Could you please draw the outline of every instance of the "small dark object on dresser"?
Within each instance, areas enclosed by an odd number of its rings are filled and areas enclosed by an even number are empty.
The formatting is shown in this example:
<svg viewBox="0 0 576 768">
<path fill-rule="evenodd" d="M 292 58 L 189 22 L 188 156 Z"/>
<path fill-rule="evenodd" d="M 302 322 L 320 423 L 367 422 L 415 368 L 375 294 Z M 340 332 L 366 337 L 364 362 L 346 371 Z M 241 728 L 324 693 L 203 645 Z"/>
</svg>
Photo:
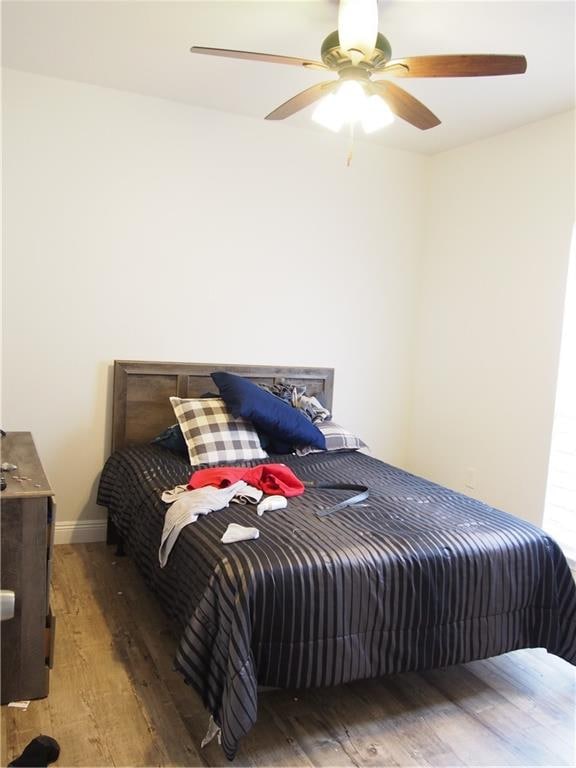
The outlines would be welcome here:
<svg viewBox="0 0 576 768">
<path fill-rule="evenodd" d="M 60 752 L 60 748 L 58 742 L 50 736 L 40 735 L 32 740 L 26 747 L 20 756 L 7 765 L 12 766 L 16 766 L 24 768 L 44 768 L 58 759 Z"/>
<path fill-rule="evenodd" d="M 0 477 L 0 491 L 6 490 L 5 489 L 7 485 L 6 479 L 4 477 Z"/>
</svg>

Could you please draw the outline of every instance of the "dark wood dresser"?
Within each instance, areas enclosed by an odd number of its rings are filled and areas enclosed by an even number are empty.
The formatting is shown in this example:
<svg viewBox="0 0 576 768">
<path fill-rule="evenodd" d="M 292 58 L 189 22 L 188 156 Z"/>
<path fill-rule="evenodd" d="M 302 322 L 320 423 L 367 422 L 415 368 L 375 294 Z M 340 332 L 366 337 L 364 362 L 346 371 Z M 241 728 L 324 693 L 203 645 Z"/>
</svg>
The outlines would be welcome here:
<svg viewBox="0 0 576 768">
<path fill-rule="evenodd" d="M 2 461 L 17 465 L 17 470 L 2 472 L 8 486 L 1 493 L 1 553 L 0 588 L 15 592 L 15 616 L 0 623 L 1 643 L 1 703 L 47 697 L 49 686 L 49 670 L 52 665 L 54 634 L 54 620 L 50 607 L 50 583 L 55 516 L 54 494 L 48 482 L 37 454 L 32 435 L 27 432 L 11 432 L 1 439 Z"/>
</svg>

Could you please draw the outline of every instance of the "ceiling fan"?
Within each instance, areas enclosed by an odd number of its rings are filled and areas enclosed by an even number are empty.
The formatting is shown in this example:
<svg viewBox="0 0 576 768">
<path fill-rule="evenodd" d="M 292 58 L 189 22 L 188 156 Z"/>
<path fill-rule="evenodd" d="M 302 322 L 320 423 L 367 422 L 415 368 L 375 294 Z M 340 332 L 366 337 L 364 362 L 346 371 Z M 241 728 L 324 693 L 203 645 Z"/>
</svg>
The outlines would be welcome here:
<svg viewBox="0 0 576 768">
<path fill-rule="evenodd" d="M 327 71 L 336 74 L 338 78 L 319 83 L 302 91 L 265 116 L 269 120 L 284 119 L 312 104 L 319 101 L 313 119 L 331 129 L 338 130 L 345 123 L 361 122 L 366 132 L 378 129 L 392 120 L 393 114 L 422 130 L 433 128 L 442 122 L 423 103 L 388 79 L 392 76 L 405 78 L 466 77 L 520 74 L 526 72 L 526 57 L 519 55 L 480 54 L 432 55 L 393 59 L 390 43 L 378 30 L 377 0 L 340 0 L 338 23 L 338 29 L 327 36 L 321 46 L 321 61 L 263 53 L 195 46 L 190 49 L 194 53 L 288 65 Z"/>
</svg>

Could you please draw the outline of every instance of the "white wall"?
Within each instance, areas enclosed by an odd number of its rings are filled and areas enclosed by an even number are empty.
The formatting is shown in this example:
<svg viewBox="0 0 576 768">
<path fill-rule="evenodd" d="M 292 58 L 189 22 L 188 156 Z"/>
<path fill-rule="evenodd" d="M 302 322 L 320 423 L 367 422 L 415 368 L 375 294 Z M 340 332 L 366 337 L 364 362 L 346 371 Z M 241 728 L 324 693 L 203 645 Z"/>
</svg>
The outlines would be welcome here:
<svg viewBox="0 0 576 768">
<path fill-rule="evenodd" d="M 539 524 L 542 519 L 554 403 L 564 292 L 572 226 L 575 218 L 574 177 L 574 114 L 560 115 L 487 140 L 435 156 L 432 160 L 427 211 L 427 246 L 423 255 L 409 457 L 409 467 L 414 471 Z"/>
<path fill-rule="evenodd" d="M 394 463 L 405 463 L 416 262 L 421 248 L 425 157 L 358 142 L 352 167 L 345 167 L 346 144 L 337 136 L 187 107 L 179 104 L 7 70 L 4 79 L 5 309 L 3 426 L 9 430 L 31 430 L 59 500 L 59 521 L 91 520 L 105 515 L 95 504 L 95 484 L 110 443 L 110 366 L 114 359 L 326 365 L 336 368 L 335 416 L 371 443 L 374 453 Z"/>
</svg>

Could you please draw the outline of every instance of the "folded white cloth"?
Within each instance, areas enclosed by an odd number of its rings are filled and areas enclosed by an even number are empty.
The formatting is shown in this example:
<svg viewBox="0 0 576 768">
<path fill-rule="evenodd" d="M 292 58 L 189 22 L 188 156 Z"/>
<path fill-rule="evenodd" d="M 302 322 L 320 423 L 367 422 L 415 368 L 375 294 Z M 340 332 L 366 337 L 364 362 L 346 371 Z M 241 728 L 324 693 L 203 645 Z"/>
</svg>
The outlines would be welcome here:
<svg viewBox="0 0 576 768">
<path fill-rule="evenodd" d="M 228 525 L 228 526 L 221 539 L 222 543 L 227 544 L 245 540 L 257 539 L 259 536 L 259 529 L 252 527 L 248 527 L 233 523 Z"/>
</svg>

